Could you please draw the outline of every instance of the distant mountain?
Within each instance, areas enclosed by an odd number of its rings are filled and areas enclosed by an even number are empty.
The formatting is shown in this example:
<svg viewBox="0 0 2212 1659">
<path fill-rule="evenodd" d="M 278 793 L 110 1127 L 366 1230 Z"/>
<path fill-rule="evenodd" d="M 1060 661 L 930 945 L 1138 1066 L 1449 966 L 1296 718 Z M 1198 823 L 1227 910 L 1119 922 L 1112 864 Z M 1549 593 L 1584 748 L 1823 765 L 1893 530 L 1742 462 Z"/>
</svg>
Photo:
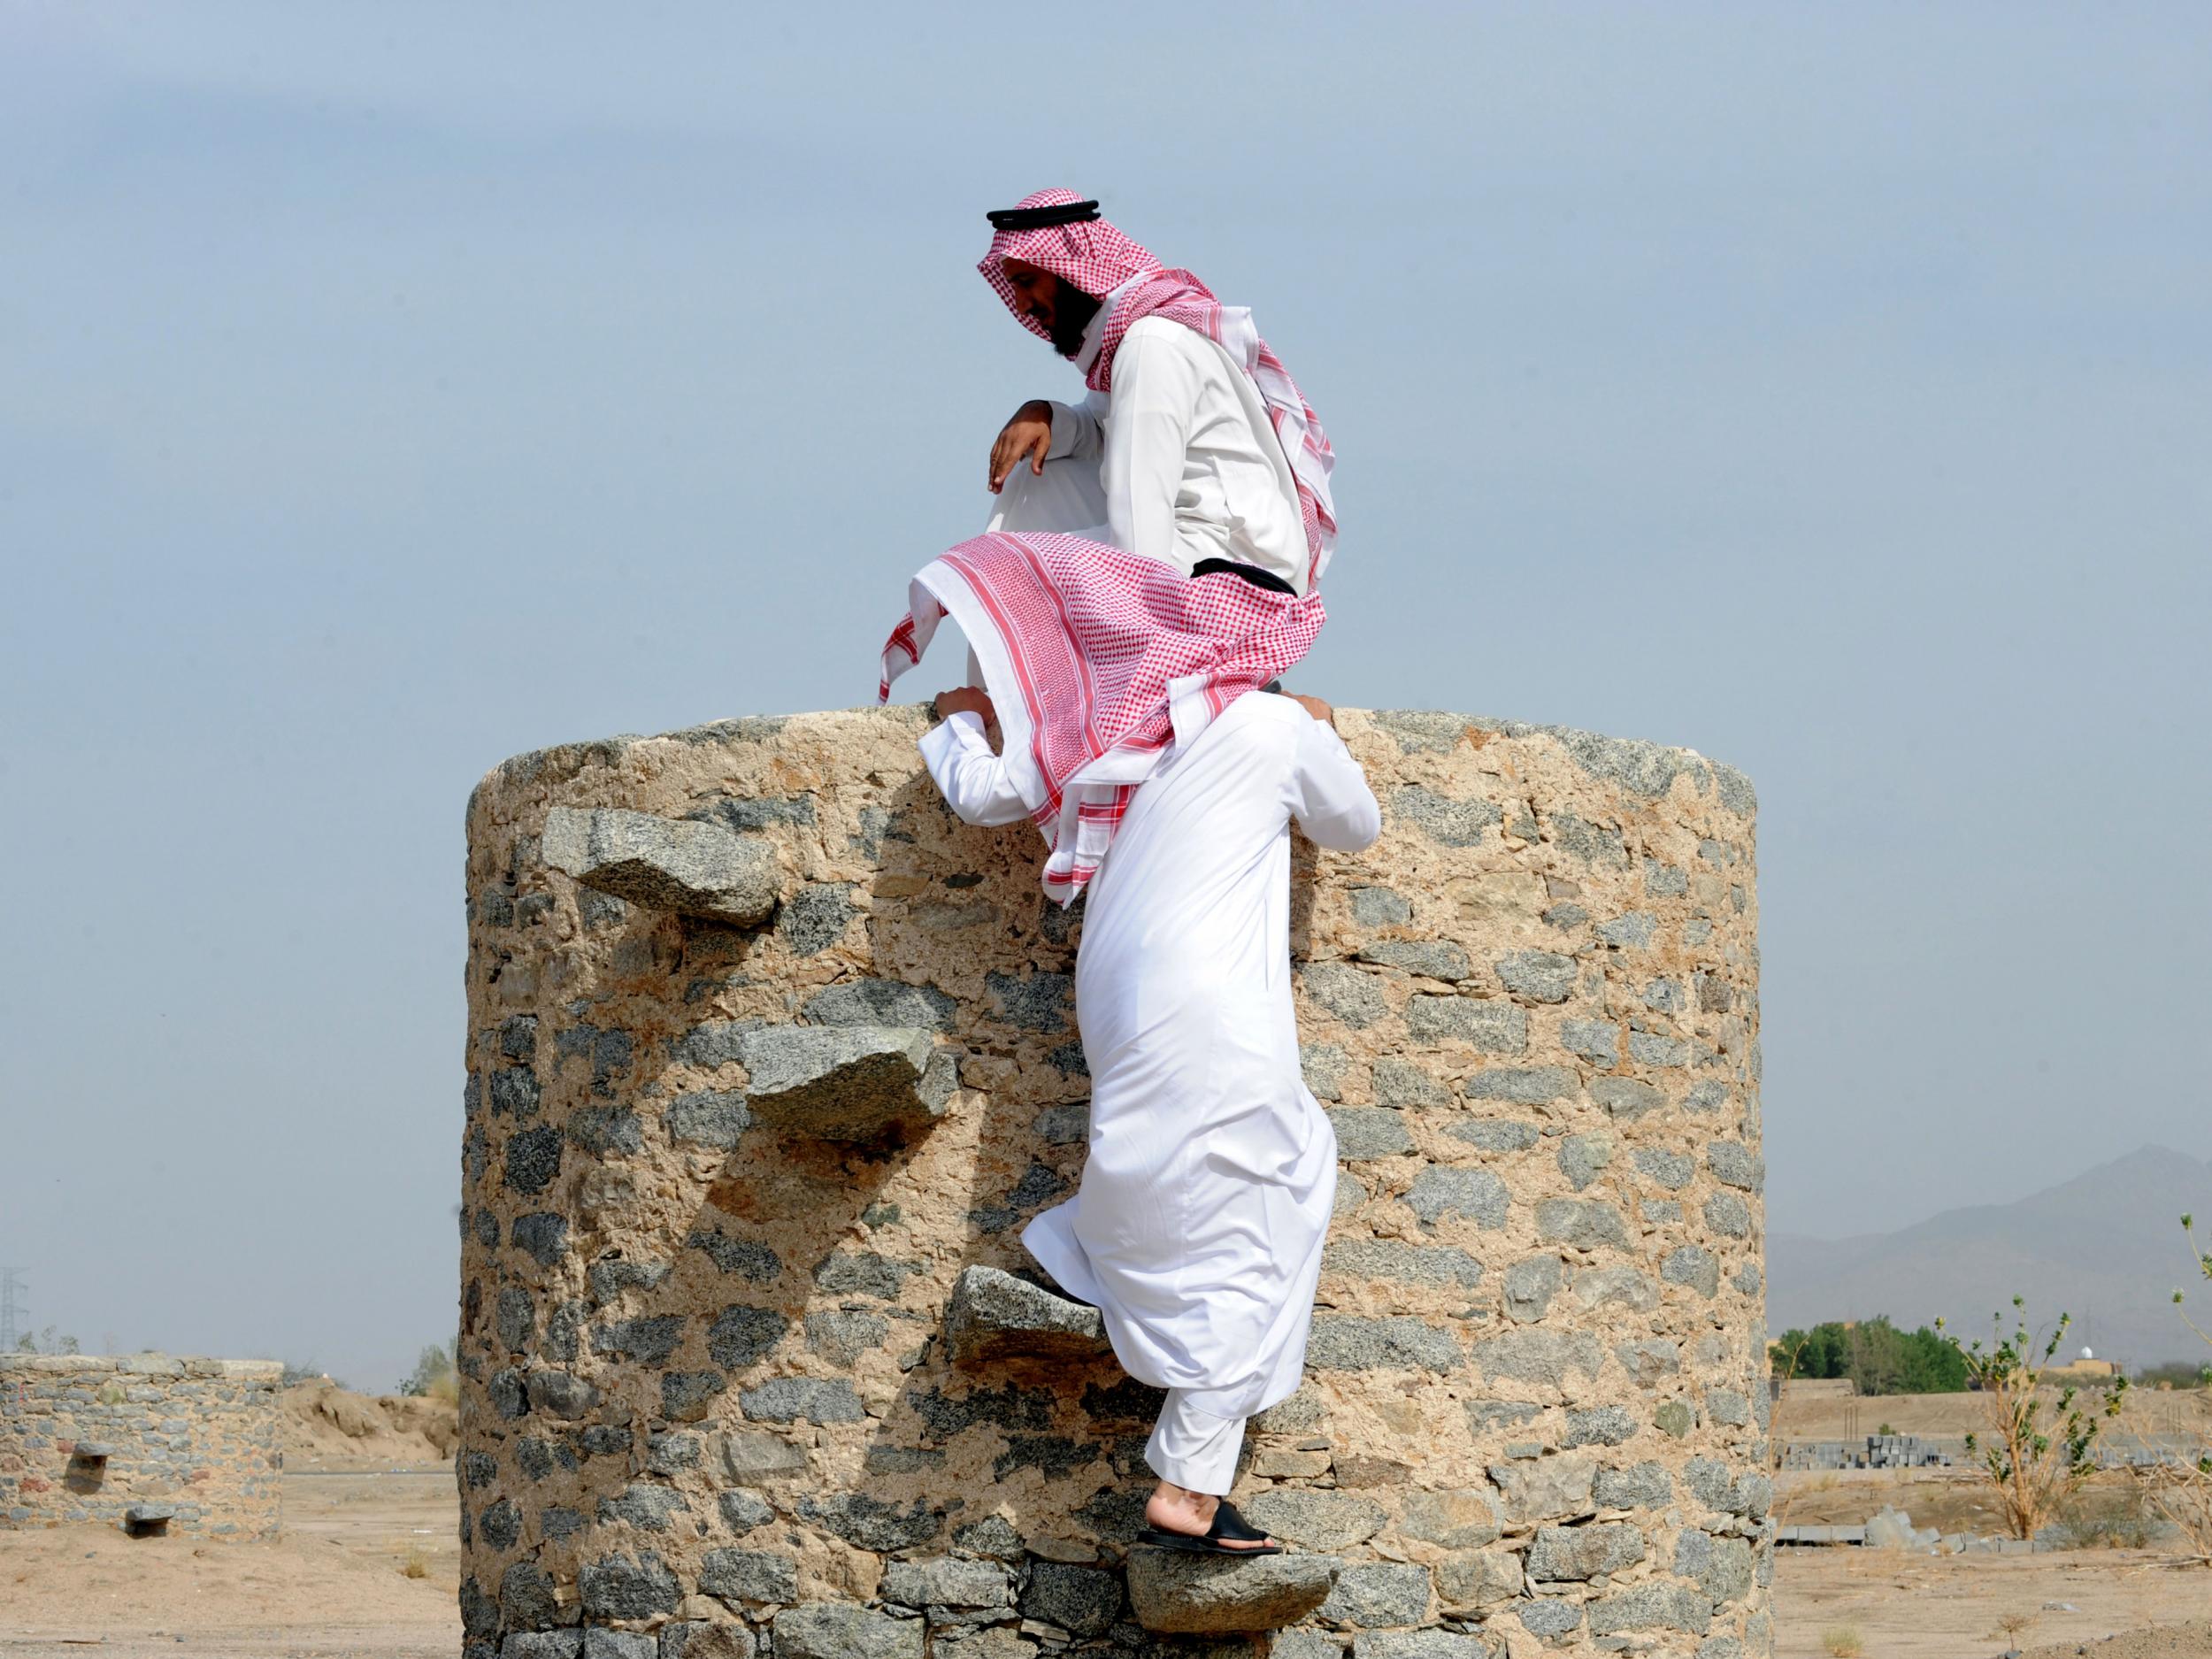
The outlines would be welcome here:
<svg viewBox="0 0 2212 1659">
<path fill-rule="evenodd" d="M 2212 1284 L 2187 1279 L 2189 1261 L 2178 1222 L 2183 1212 L 2197 1215 L 2200 1240 L 2212 1234 L 2212 1164 L 2166 1148 L 2147 1147 L 2012 1204 L 1955 1209 L 1897 1232 L 1834 1240 L 1771 1233 L 1767 1240 L 1770 1325 L 1774 1333 L 1829 1319 L 1853 1319 L 1886 1314 L 1906 1330 L 1945 1316 L 1950 1331 L 1966 1337 L 1986 1334 L 1992 1312 L 2011 1313 L 2011 1296 L 2024 1294 L 2035 1328 L 2042 1331 L 2062 1311 L 2073 1314 L 2066 1349 L 2087 1346 L 2129 1366 L 2179 1358 L 2212 1359 L 2180 1321 L 2170 1298 L 2177 1286 L 2187 1289 L 2196 1321 L 2212 1329 Z"/>
</svg>

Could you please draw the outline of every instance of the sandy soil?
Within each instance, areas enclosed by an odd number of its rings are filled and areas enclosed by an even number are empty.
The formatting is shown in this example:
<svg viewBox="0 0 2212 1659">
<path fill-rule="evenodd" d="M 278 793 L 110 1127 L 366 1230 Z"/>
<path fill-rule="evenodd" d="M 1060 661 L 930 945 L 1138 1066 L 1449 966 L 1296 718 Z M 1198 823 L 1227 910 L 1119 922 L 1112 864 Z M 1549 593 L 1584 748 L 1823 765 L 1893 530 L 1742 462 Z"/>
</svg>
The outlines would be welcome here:
<svg viewBox="0 0 2212 1659">
<path fill-rule="evenodd" d="M 2166 1625 L 2120 1634 L 2101 1644 L 2058 1643 L 2041 1645 L 2024 1652 L 2024 1659 L 2072 1659 L 2085 1653 L 2096 1659 L 2200 1659 L 2212 1653 L 2212 1621 L 2195 1621 L 2181 1625 Z"/>
<path fill-rule="evenodd" d="M 427 1398 L 402 1396 L 368 1396 L 352 1393 L 325 1380 L 300 1385 L 285 1390 L 280 1400 L 282 1442 L 288 1471 L 388 1469 L 442 1462 L 452 1456 L 458 1444 L 457 1414 L 452 1403 Z"/>
<path fill-rule="evenodd" d="M 219 1543 L 180 1537 L 134 1540 L 104 1525 L 0 1533 L 0 1655 L 12 1659 L 101 1653 L 134 1659 L 189 1652 L 304 1659 L 450 1659 L 458 1651 L 457 1502 L 451 1465 L 443 1463 L 391 1472 L 287 1474 L 285 1488 L 286 1535 L 277 1542 Z"/>
<path fill-rule="evenodd" d="M 1780 1440 L 1832 1440 L 1875 1434 L 1886 1424 L 1896 1432 L 1952 1441 L 1969 1432 L 1987 1432 L 1986 1403 L 1979 1394 L 1960 1394 L 1866 1396 L 1853 1398 L 1786 1394 L 1775 1411 L 1773 1431 Z M 2130 1435 L 2212 1438 L 2212 1391 L 2134 1389 L 2125 1398 L 2116 1430 Z"/>
<path fill-rule="evenodd" d="M 1778 1550 L 1773 1589 L 1778 1659 L 1827 1659 L 1830 1632 L 1855 1632 L 1864 1659 L 1993 1659 L 2010 1648 L 2032 1644 L 2035 1659 L 2058 1659 L 2086 1643 L 2097 1659 L 2204 1659 L 2212 1647 L 2202 1637 L 2212 1615 L 2212 1570 L 2172 1567 L 2158 1554 L 2114 1551 L 2046 1553 L 2022 1556 L 1934 1557 L 1854 1548 Z M 2095 1646 L 2112 1633 L 2141 1632 L 2147 1625 L 2161 1627 L 2154 1634 L 2128 1636 L 2137 1646 Z M 2004 1620 L 2025 1621 L 2008 1631 Z"/>
</svg>

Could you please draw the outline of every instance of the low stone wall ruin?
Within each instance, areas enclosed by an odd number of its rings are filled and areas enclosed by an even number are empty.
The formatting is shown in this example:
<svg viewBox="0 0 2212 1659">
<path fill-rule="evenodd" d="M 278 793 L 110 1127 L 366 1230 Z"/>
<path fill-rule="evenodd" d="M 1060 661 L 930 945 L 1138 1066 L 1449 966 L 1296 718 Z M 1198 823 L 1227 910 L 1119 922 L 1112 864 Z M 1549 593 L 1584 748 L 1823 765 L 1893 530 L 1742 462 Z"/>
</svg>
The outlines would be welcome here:
<svg viewBox="0 0 2212 1659">
<path fill-rule="evenodd" d="M 228 1539 L 273 1537 L 281 1526 L 281 1458 L 278 1403 L 281 1363 L 141 1354 L 118 1356 L 0 1355 L 0 1524 L 20 1527 L 94 1522 L 173 1530 Z"/>
</svg>

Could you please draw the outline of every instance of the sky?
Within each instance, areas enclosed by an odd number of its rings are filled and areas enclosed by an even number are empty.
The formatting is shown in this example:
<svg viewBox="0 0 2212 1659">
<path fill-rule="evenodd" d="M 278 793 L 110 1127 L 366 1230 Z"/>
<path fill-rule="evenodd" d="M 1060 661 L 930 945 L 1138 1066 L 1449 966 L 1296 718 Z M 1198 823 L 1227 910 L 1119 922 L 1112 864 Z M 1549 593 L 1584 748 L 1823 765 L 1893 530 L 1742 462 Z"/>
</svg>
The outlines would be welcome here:
<svg viewBox="0 0 2212 1659">
<path fill-rule="evenodd" d="M 1325 419 L 1340 457 L 1329 626 L 1299 680 L 1341 705 L 1460 710 L 1679 743 L 1744 769 L 1758 787 L 1769 1227 L 1841 1236 L 2023 1194 L 2148 1141 L 2212 1156 L 2204 1074 L 2212 420 L 2212 16 L 2193 4 L 1330 6 L 807 7 L 0 2 L 0 1261 L 22 1277 L 28 1317 L 96 1346 L 279 1356 L 384 1389 L 453 1329 L 464 1011 L 463 803 L 499 759 L 557 741 L 868 702 L 908 573 L 980 524 L 988 442 L 1017 403 L 1076 385 L 978 280 L 985 209 L 1066 184 L 1256 318 Z"/>
</svg>

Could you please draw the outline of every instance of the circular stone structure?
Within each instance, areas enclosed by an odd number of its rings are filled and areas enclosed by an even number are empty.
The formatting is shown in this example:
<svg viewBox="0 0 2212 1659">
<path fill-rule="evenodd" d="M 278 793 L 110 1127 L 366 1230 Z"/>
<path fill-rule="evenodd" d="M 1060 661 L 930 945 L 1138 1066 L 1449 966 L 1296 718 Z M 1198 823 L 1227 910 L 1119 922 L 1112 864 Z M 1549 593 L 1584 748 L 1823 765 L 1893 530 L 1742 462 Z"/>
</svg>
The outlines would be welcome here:
<svg viewBox="0 0 2212 1659">
<path fill-rule="evenodd" d="M 959 824 L 919 766 L 920 709 L 748 719 L 553 749 L 505 762 L 468 806 L 469 1027 L 462 1156 L 462 1606 L 470 1659 L 757 1654 L 774 1659 L 1021 1659 L 1045 1650 L 1267 1648 L 1302 1659 L 1456 1659 L 1622 1651 L 1722 1659 L 1770 1651 L 1753 791 L 1740 774 L 1686 750 L 1451 713 L 1342 711 L 1339 725 L 1385 807 L 1383 837 L 1357 856 L 1294 845 L 1293 939 L 1306 1077 L 1333 1118 L 1343 1162 L 1303 1386 L 1252 1425 L 1239 1501 L 1294 1550 L 1264 1563 L 1192 1563 L 1131 1546 L 1149 1478 L 1141 1453 L 1158 1396 L 1119 1371 L 1090 1312 L 1056 1295 L 1018 1243 L 1022 1224 L 1074 1189 L 1085 1158 L 1087 1086 L 1071 986 L 1081 918 L 1042 896 L 1035 830 Z"/>
<path fill-rule="evenodd" d="M 284 1367 L 279 1362 L 226 1360 L 145 1352 L 125 1356 L 0 1354 L 0 1525 L 31 1527 L 104 1521 L 134 1531 L 163 1530 L 228 1539 L 268 1539 L 281 1529 L 281 1465 L 278 1398 Z"/>
</svg>

